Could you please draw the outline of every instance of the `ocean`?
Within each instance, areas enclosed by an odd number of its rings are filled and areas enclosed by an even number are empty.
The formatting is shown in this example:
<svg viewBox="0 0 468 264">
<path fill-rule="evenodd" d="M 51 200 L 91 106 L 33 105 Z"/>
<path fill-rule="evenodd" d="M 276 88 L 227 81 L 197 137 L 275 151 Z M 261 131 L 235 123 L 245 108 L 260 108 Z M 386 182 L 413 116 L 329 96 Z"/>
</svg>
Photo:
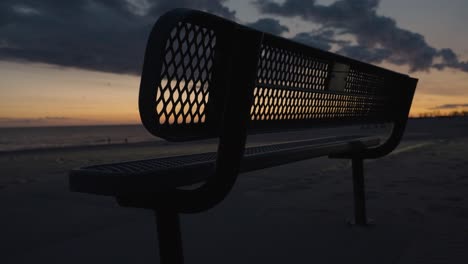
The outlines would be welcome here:
<svg viewBox="0 0 468 264">
<path fill-rule="evenodd" d="M 159 141 L 162 140 L 148 133 L 142 125 L 111 125 L 107 126 L 79 126 L 57 127 L 33 127 L 11 128 L 0 128 L 0 152 L 33 149 L 58 148 L 76 146 L 85 146 L 111 144 L 133 143 L 149 141 Z"/>
<path fill-rule="evenodd" d="M 109 125 L 107 126 L 79 126 L 57 127 L 34 127 L 12 128 L 0 128 L 0 152 L 34 149 L 57 148 L 80 146 L 86 146 L 112 144 L 118 144 L 161 141 L 161 139 L 152 135 L 141 125 Z M 410 119 L 405 137 L 411 137 L 417 134 L 419 138 L 423 135 L 434 136 L 432 127 L 434 122 L 444 127 L 444 131 L 448 134 L 461 136 L 465 133 L 468 126 L 468 118 L 446 118 L 444 119 Z M 299 140 L 303 139 L 307 133 L 298 132 L 282 133 L 283 140 Z M 312 134 L 316 137 L 324 137 L 335 133 L 329 133 L 329 129 L 314 129 Z M 372 133 L 376 132 L 376 128 L 366 127 L 362 127 L 354 131 L 354 133 L 361 134 Z M 272 136 L 260 135 L 249 137 L 254 141 L 259 141 L 270 138 Z M 338 129 L 348 135 L 353 133 L 344 129 Z M 388 131 L 387 128 L 383 128 L 384 131 Z"/>
</svg>

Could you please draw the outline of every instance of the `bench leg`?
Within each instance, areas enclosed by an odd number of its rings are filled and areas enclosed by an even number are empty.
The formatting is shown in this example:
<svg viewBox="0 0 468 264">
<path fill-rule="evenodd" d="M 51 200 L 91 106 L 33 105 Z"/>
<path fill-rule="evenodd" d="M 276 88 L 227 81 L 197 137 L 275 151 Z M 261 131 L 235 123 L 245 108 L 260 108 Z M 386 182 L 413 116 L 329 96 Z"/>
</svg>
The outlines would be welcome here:
<svg viewBox="0 0 468 264">
<path fill-rule="evenodd" d="M 160 260 L 160 264 L 183 264 L 184 261 L 183 256 L 183 252 L 181 235 L 179 215 L 175 212 L 163 210 L 159 211 L 156 211 L 156 219 L 158 238 L 159 242 Z"/>
<path fill-rule="evenodd" d="M 365 200 L 365 188 L 364 184 L 363 165 L 363 158 L 353 158 L 352 161 L 353 186 L 354 190 L 354 200 L 355 222 L 356 225 L 367 225 L 366 211 Z"/>
</svg>

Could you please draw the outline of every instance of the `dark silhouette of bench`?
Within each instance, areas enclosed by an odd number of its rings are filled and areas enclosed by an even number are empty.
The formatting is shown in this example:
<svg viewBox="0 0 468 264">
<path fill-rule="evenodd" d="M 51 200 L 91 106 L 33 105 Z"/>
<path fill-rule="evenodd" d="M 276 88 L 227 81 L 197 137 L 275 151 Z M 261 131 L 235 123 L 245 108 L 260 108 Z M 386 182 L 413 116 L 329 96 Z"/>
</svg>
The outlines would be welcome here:
<svg viewBox="0 0 468 264">
<path fill-rule="evenodd" d="M 156 211 L 161 263 L 183 263 L 182 246 L 178 214 L 200 212 L 211 208 L 223 200 L 232 188 L 239 173 L 271 167 L 321 156 L 352 160 L 356 225 L 366 225 L 363 159 L 379 158 L 391 152 L 399 143 L 403 135 L 417 80 L 401 74 L 255 30 L 207 13 L 184 9 L 176 9 L 160 17 L 150 35 L 146 51 L 139 96 L 139 107 L 142 123 L 154 135 L 170 141 L 188 141 L 211 138 L 219 138 L 217 152 L 90 166 L 71 171 L 69 178 L 71 191 L 114 196 L 120 205 L 151 209 Z M 286 143 L 246 148 L 246 135 L 325 127 L 341 128 L 342 126 L 392 123 L 391 135 L 385 141 L 376 136 L 338 135 Z M 200 184 L 193 190 L 179 187 Z"/>
</svg>

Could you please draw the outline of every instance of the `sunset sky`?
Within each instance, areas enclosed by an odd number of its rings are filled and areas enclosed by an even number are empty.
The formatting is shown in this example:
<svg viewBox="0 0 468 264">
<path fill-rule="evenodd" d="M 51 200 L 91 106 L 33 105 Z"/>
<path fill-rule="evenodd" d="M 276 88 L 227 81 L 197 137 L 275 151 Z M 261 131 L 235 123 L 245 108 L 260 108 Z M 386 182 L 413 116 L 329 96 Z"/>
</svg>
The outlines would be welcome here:
<svg viewBox="0 0 468 264">
<path fill-rule="evenodd" d="M 439 111 L 444 113 L 456 110 L 468 110 L 468 0 L 441 1 L 437 0 L 319 0 L 315 1 L 295 0 L 278 1 L 268 0 L 161 0 L 157 1 L 147 0 L 77 0 L 67 1 L 1 0 L 0 5 L 0 127 L 17 126 L 74 125 L 101 124 L 139 124 L 137 100 L 139 84 L 139 77 L 146 40 L 152 25 L 161 14 L 175 7 L 186 7 L 206 10 L 253 27 L 374 64 L 419 78 L 419 82 L 411 113 L 415 115 L 424 112 Z"/>
</svg>

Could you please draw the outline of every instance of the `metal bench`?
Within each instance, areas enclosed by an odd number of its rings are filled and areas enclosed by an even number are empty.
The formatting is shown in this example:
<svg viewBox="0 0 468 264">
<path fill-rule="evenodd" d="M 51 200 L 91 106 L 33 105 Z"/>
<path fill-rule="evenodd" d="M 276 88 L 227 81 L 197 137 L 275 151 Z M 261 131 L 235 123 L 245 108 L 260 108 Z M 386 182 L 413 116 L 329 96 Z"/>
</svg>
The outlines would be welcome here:
<svg viewBox="0 0 468 264">
<path fill-rule="evenodd" d="M 71 191 L 115 196 L 120 205 L 151 209 L 156 211 L 161 263 L 184 263 L 178 213 L 197 213 L 211 208 L 223 200 L 232 188 L 239 173 L 280 165 L 321 156 L 352 160 L 356 224 L 366 225 L 363 160 L 382 157 L 395 149 L 403 135 L 417 80 L 401 74 L 255 30 L 207 13 L 184 9 L 177 9 L 160 16 L 149 37 L 141 79 L 139 106 L 142 123 L 154 135 L 170 141 L 188 141 L 211 138 L 218 138 L 217 152 L 89 166 L 71 171 L 69 177 Z M 376 136 L 348 135 L 335 135 L 307 140 L 246 148 L 246 135 L 315 128 L 374 124 L 392 123 L 392 131 L 385 141 Z M 192 188 L 179 188 L 199 184 Z"/>
</svg>

